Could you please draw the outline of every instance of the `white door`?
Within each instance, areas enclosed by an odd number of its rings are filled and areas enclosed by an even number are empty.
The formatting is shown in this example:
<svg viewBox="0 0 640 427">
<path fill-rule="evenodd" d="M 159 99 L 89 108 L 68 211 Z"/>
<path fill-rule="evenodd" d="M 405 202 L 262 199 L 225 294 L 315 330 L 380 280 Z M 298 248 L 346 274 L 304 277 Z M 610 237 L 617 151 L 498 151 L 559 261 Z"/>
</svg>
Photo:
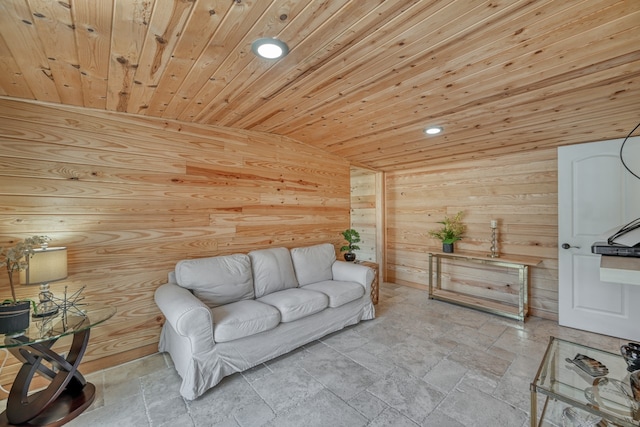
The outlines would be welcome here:
<svg viewBox="0 0 640 427">
<path fill-rule="evenodd" d="M 559 321 L 561 325 L 631 340 L 640 341 L 640 286 L 599 281 L 600 255 L 591 254 L 591 244 L 601 240 L 601 235 L 614 227 L 623 225 L 640 216 L 640 181 L 625 169 L 620 159 L 620 150 L 623 139 L 559 147 L 558 152 L 558 179 L 559 287 Z M 629 156 L 625 154 L 625 163 L 632 163 L 632 169 L 635 173 L 640 163 L 640 156 Z M 640 146 L 640 137 L 628 139 L 624 152 L 628 154 L 627 145 Z"/>
</svg>

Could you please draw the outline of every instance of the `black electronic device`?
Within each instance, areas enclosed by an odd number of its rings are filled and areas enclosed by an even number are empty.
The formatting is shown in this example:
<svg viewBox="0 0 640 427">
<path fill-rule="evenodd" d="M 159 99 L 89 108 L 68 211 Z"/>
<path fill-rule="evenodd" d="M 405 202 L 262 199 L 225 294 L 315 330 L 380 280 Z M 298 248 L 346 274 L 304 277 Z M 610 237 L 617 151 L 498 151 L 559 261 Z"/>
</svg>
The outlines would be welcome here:
<svg viewBox="0 0 640 427">
<path fill-rule="evenodd" d="M 591 247 L 592 253 L 608 256 L 640 257 L 640 217 L 626 224 L 608 231 L 606 235 L 608 236 L 606 241 L 595 242 Z M 609 235 L 610 232 L 614 234 Z"/>
<path fill-rule="evenodd" d="M 640 247 L 638 246 L 631 247 L 619 245 L 611 245 L 606 242 L 595 242 L 591 247 L 592 253 L 597 254 L 608 256 L 640 257 Z"/>
</svg>

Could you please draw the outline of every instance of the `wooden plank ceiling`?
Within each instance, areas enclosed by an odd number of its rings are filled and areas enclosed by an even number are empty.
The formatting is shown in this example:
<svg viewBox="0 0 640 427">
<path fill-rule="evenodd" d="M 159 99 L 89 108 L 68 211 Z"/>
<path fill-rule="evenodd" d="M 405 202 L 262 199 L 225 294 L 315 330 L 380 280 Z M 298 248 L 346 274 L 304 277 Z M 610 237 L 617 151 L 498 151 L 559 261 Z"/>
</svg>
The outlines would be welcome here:
<svg viewBox="0 0 640 427">
<path fill-rule="evenodd" d="M 640 120 L 640 1 L 592 0 L 421 0 L 96 0 L 1 0 L 0 5 L 0 95 L 200 123 L 269 132 L 289 136 L 335 153 L 357 164 L 388 171 L 559 145 L 624 137 Z M 290 55 L 279 61 L 258 60 L 251 52 L 251 42 L 262 36 L 276 36 L 290 46 Z M 444 134 L 427 138 L 421 130 L 432 123 L 444 127 Z"/>
</svg>

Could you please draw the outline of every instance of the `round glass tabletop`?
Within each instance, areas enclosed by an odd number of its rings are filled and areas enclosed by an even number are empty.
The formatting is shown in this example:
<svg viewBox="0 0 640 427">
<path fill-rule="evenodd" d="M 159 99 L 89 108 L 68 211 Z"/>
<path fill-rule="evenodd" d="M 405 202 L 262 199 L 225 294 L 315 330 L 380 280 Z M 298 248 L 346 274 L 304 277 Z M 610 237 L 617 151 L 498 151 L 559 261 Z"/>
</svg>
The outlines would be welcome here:
<svg viewBox="0 0 640 427">
<path fill-rule="evenodd" d="M 67 335 L 71 335 L 91 328 L 105 321 L 113 316 L 116 312 L 116 308 L 112 306 L 101 304 L 87 304 L 77 309 L 69 310 L 45 317 L 39 318 L 31 318 L 29 328 L 23 331 L 7 334 L 0 334 L 0 348 L 7 348 L 28 345 L 57 339 Z"/>
</svg>

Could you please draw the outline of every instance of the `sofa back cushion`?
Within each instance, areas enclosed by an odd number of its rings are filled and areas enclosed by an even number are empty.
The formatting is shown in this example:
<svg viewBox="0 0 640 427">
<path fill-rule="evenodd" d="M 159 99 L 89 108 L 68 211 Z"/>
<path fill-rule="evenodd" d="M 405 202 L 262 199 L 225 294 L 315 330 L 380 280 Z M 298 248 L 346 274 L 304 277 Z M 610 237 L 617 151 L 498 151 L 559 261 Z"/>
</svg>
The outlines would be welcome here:
<svg viewBox="0 0 640 427">
<path fill-rule="evenodd" d="M 310 284 L 333 279 L 332 270 L 332 266 L 336 259 L 335 250 L 333 245 L 328 243 L 305 247 L 291 249 L 291 256 L 296 276 L 301 287 Z"/>
<path fill-rule="evenodd" d="M 285 289 L 298 287 L 298 282 L 294 270 L 289 250 L 285 248 L 272 248 L 268 249 L 253 251 L 248 254 L 251 260 L 252 269 L 254 281 L 254 289 L 255 297 L 258 298 Z"/>
<path fill-rule="evenodd" d="M 250 259 L 246 254 L 233 254 L 235 255 L 222 256 L 178 261 L 175 270 L 176 281 L 179 286 L 192 290 L 193 294 L 211 308 L 238 301 L 254 298 L 254 292 Z"/>
</svg>

